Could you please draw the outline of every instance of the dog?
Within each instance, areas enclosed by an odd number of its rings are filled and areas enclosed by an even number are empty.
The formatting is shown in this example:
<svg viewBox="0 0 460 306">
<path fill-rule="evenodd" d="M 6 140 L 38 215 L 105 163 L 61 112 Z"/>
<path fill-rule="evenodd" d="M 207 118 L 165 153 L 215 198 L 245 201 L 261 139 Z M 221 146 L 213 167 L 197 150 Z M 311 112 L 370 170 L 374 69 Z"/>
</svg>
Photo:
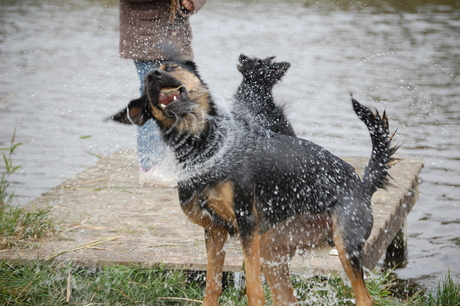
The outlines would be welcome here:
<svg viewBox="0 0 460 306">
<path fill-rule="evenodd" d="M 188 218 L 204 228 L 207 257 L 207 271 L 204 306 L 215 306 L 222 291 L 222 276 L 225 254 L 224 245 L 230 235 L 238 235 L 242 248 L 246 278 L 246 290 L 249 306 L 264 305 L 265 299 L 261 277 L 261 258 L 265 277 L 269 284 L 273 299 L 273 305 L 297 305 L 290 279 L 288 263 L 297 249 L 319 249 L 323 246 L 335 245 L 345 272 L 350 280 L 358 306 L 374 305 L 366 288 L 363 276 L 363 247 L 372 229 L 373 219 L 370 198 L 376 190 L 389 184 L 388 170 L 397 160 L 392 157 L 398 147 L 391 147 L 391 138 L 386 113 L 373 112 L 352 98 L 352 105 L 357 115 L 366 125 L 370 133 L 373 148 L 370 160 L 361 179 L 355 172 L 353 167 L 320 146 L 307 140 L 272 132 L 252 122 L 248 117 L 235 112 L 227 112 L 219 109 L 213 101 L 210 91 L 201 78 L 193 61 L 174 56 L 157 69 L 149 72 L 146 77 L 145 95 L 130 102 L 127 107 L 110 118 L 121 123 L 142 125 L 151 117 L 157 122 L 165 142 L 172 148 L 182 172 L 178 184 L 178 191 L 181 208 Z"/>
<path fill-rule="evenodd" d="M 287 119 L 282 108 L 276 105 L 274 101 L 272 92 L 273 86 L 285 75 L 291 64 L 287 62 L 273 62 L 274 56 L 265 59 L 255 58 L 250 58 L 242 54 L 239 57 L 239 64 L 236 66 L 243 76 L 243 80 L 234 96 L 235 102 L 235 111 L 249 114 L 261 126 L 274 132 L 292 136 L 296 136 L 294 131 L 290 123 Z"/>
</svg>

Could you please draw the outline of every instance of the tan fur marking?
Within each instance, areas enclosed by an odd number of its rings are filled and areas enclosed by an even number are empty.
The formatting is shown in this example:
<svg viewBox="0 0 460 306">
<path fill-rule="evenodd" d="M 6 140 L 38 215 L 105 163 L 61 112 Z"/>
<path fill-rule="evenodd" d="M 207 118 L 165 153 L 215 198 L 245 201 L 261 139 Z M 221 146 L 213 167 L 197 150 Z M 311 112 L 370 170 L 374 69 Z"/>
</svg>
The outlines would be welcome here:
<svg viewBox="0 0 460 306">
<path fill-rule="evenodd" d="M 199 135 L 205 127 L 207 115 L 210 107 L 209 105 L 210 97 L 207 89 L 203 85 L 199 78 L 193 73 L 178 65 L 173 71 L 167 73 L 178 79 L 184 86 L 190 99 L 194 100 L 196 104 L 193 112 L 182 118 L 176 125 L 175 129 L 178 131 L 185 130 L 190 132 L 195 135 Z M 155 117 L 163 122 L 167 126 L 173 126 L 176 122 L 174 120 L 165 116 L 162 111 L 154 108 L 153 110 Z M 163 65 L 158 69 L 165 70 L 167 66 Z"/>
<path fill-rule="evenodd" d="M 394 159 L 387 163 L 388 166 L 393 166 L 400 162 L 402 160 L 398 158 L 393 158 Z"/>
<path fill-rule="evenodd" d="M 175 122 L 175 120 L 165 116 L 163 111 L 160 110 L 155 107 L 152 106 L 150 107 L 153 113 L 153 116 L 163 123 L 166 126 L 172 126 Z"/>
<path fill-rule="evenodd" d="M 215 188 L 209 192 L 209 199 L 208 204 L 209 208 L 213 210 L 221 219 L 227 222 L 236 226 L 236 220 L 234 212 L 233 199 L 234 194 L 233 185 L 231 182 L 227 181 L 220 184 Z"/>
<path fill-rule="evenodd" d="M 203 305 L 208 306 L 217 306 L 219 297 L 222 291 L 222 275 L 225 256 L 224 245 L 228 237 L 228 233 L 226 229 L 218 225 L 213 224 L 210 216 L 202 212 L 198 204 L 198 197 L 196 197 L 187 205 L 181 206 L 183 211 L 191 221 L 207 230 L 206 244 L 207 258 L 207 270 L 205 296 Z M 229 182 L 223 182 L 214 189 L 207 191 L 208 195 L 208 207 L 214 211 L 219 217 L 228 222 L 232 223 L 236 223 L 233 211 L 233 185 Z"/>
<path fill-rule="evenodd" d="M 234 225 L 236 228 L 236 220 L 233 208 L 233 184 L 227 181 L 220 184 L 215 188 L 207 191 L 206 190 L 208 206 L 218 217 L 227 222 Z M 196 196 L 190 203 L 184 206 L 181 206 L 184 213 L 188 218 L 196 224 L 206 228 L 210 228 L 214 225 L 209 215 L 203 213 L 198 204 L 198 199 Z"/>
<path fill-rule="evenodd" d="M 242 241 L 245 267 L 246 283 L 246 293 L 248 297 L 248 306 L 261 306 L 265 305 L 265 295 L 263 290 L 261 276 L 260 253 L 260 248 L 259 240 L 258 231 L 259 230 L 255 229 L 254 234 L 251 241 Z"/>
<path fill-rule="evenodd" d="M 356 306 L 373 306 L 374 304 L 373 300 L 370 296 L 367 289 L 362 276 L 360 272 L 354 269 L 349 259 L 348 254 L 345 248 L 340 229 L 336 226 L 334 226 L 333 231 L 333 238 L 335 246 L 339 254 L 339 258 L 346 273 L 351 283 L 353 290 L 355 294 Z M 333 223 L 336 224 L 336 220 L 334 216 Z"/>
<path fill-rule="evenodd" d="M 291 284 L 289 268 L 289 262 L 294 255 L 297 249 L 312 250 L 330 249 L 327 230 L 330 226 L 330 220 L 327 214 L 317 215 L 301 214 L 290 218 L 278 224 L 260 236 L 260 243 L 263 272 L 269 284 L 272 294 L 273 306 L 297 305 L 297 300 L 294 294 L 294 289 Z"/>
<path fill-rule="evenodd" d="M 206 238 L 207 264 L 205 298 L 203 304 L 205 306 L 217 306 L 219 297 L 222 291 L 222 275 L 225 256 L 224 245 L 227 239 L 228 235 L 227 231 L 223 227 L 217 226 L 213 226 L 208 230 L 208 234 Z"/>
<path fill-rule="evenodd" d="M 209 215 L 203 214 L 198 204 L 198 200 L 196 196 L 189 204 L 183 206 L 181 205 L 182 210 L 187 217 L 193 222 L 198 225 L 204 228 L 211 228 L 213 224 L 211 219 Z"/>
</svg>

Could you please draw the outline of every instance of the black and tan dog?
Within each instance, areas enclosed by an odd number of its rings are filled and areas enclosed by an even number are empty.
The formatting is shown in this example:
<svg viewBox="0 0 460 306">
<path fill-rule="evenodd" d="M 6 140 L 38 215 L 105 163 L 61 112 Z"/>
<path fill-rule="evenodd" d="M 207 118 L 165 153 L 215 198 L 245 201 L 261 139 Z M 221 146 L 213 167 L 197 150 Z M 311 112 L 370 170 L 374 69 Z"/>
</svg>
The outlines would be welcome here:
<svg viewBox="0 0 460 306">
<path fill-rule="evenodd" d="M 290 123 L 285 116 L 283 108 L 275 104 L 272 91 L 273 87 L 285 74 L 291 65 L 287 62 L 273 62 L 274 56 L 265 59 L 255 58 L 250 58 L 242 54 L 239 57 L 239 63 L 237 67 L 243 76 L 242 82 L 239 86 L 235 95 L 235 111 L 252 116 L 253 120 L 261 126 L 274 132 L 292 136 L 296 136 Z"/>
<path fill-rule="evenodd" d="M 354 290 L 357 305 L 374 305 L 363 280 L 363 247 L 372 227 L 372 211 L 370 199 L 374 192 L 388 183 L 388 169 L 393 162 L 392 155 L 397 149 L 389 147 L 391 139 L 385 114 L 381 117 L 352 99 L 354 110 L 370 131 L 373 148 L 371 158 L 361 179 L 351 166 L 321 147 L 309 141 L 272 132 L 252 123 L 246 116 L 221 111 L 214 104 L 208 89 L 199 76 L 194 62 L 175 59 L 148 73 L 146 77 L 146 95 L 130 102 L 127 108 L 112 117 L 116 121 L 141 125 L 151 117 L 158 123 L 164 139 L 174 151 L 182 172 L 178 187 L 181 208 L 192 221 L 205 229 L 207 256 L 207 275 L 204 306 L 217 305 L 221 290 L 221 280 L 225 254 L 224 245 L 229 235 L 239 235 L 243 250 L 249 305 L 264 305 L 265 301 L 261 280 L 261 257 L 263 261 L 263 272 L 269 283 L 275 305 L 293 305 L 297 303 L 289 276 L 288 262 L 297 249 L 309 249 L 334 244 Z"/>
</svg>

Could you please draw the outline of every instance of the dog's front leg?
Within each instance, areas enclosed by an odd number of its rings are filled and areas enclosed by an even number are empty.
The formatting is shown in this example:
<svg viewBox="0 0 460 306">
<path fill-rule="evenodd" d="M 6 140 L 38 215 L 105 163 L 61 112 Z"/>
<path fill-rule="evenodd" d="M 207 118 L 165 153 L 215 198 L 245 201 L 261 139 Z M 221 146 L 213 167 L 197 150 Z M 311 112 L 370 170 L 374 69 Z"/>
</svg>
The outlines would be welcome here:
<svg viewBox="0 0 460 306">
<path fill-rule="evenodd" d="M 222 292 L 222 275 L 225 256 L 224 245 L 227 239 L 228 233 L 223 227 L 215 225 L 205 230 L 205 234 L 207 257 L 207 267 L 206 282 L 205 297 L 203 305 L 206 306 L 217 306 L 219 297 Z"/>
</svg>

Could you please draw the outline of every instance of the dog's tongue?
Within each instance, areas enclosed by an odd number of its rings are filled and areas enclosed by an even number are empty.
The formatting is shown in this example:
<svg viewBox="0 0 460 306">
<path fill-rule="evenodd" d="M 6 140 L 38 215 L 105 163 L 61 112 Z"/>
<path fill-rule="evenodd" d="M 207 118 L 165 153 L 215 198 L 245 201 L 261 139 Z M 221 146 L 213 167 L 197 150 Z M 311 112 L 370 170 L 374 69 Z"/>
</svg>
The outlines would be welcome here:
<svg viewBox="0 0 460 306">
<path fill-rule="evenodd" d="M 180 92 L 178 89 L 172 88 L 167 88 L 162 90 L 161 91 L 159 97 L 159 103 L 166 106 L 170 104 L 173 101 L 180 98 Z"/>
</svg>

